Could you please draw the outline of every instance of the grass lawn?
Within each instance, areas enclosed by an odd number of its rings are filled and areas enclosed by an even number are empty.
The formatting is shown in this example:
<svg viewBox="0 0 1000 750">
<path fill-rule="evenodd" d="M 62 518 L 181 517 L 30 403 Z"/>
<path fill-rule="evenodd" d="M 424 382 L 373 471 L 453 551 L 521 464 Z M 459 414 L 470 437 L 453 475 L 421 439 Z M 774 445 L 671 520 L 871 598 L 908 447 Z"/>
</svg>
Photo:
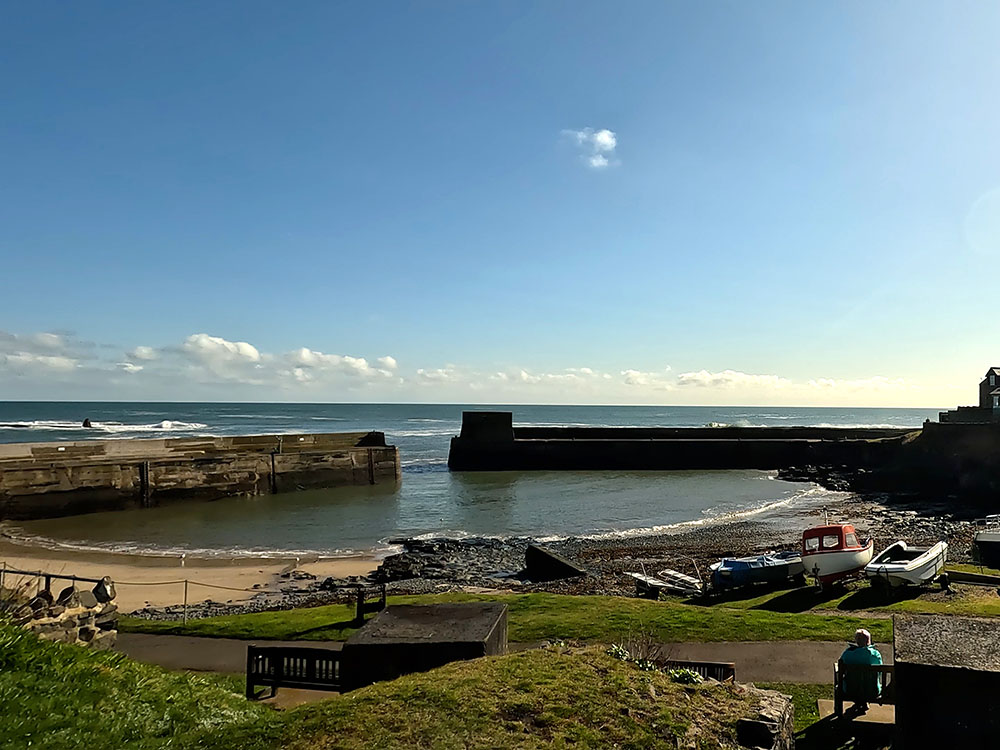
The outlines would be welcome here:
<svg viewBox="0 0 1000 750">
<path fill-rule="evenodd" d="M 980 573 L 990 575 L 1000 575 L 1000 570 L 981 566 L 976 564 L 946 563 L 946 570 L 951 570 L 974 573 Z"/>
<path fill-rule="evenodd" d="M 860 618 L 841 615 L 777 612 L 762 608 L 719 606 L 693 606 L 673 601 L 658 602 L 617 597 L 560 595 L 538 593 L 502 595 L 449 594 L 390 598 L 390 603 L 426 603 L 464 601 L 501 601 L 509 606 L 509 640 L 518 642 L 561 640 L 609 644 L 631 636 L 648 635 L 664 642 L 689 641 L 843 640 L 858 627 L 867 627 L 878 642 L 891 640 L 891 622 L 887 619 Z M 303 640 L 342 640 L 355 630 L 349 623 L 353 615 L 353 605 L 329 605 L 323 607 L 207 618 L 183 623 L 122 618 L 119 628 L 125 631 L 250 639 Z"/>
<path fill-rule="evenodd" d="M 282 713 L 244 700 L 235 681 L 173 673 L 114 654 L 43 641 L 8 624 L 0 623 L 0 733 L 4 748 L 119 750 L 123 748 L 197 750 L 310 750 L 322 748 L 493 748 L 590 747 L 712 748 L 733 742 L 735 719 L 756 714 L 756 698 L 729 685 L 680 686 L 660 672 L 643 672 L 634 664 L 614 659 L 598 647 L 537 649 L 507 656 L 453 663 L 428 673 L 409 675 Z"/>
</svg>

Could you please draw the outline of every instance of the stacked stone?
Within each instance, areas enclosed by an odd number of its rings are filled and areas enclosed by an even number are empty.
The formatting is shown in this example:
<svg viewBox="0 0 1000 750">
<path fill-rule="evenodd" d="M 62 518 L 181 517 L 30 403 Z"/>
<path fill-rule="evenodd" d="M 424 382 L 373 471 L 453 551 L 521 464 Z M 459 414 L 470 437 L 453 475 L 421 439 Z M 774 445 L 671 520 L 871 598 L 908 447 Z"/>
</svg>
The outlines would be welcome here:
<svg viewBox="0 0 1000 750">
<path fill-rule="evenodd" d="M 113 600 L 116 594 L 113 582 L 106 576 L 91 590 L 81 590 L 72 585 L 63 589 L 55 598 L 49 590 L 42 590 L 14 613 L 15 622 L 46 640 L 82 645 L 97 649 L 108 649 L 114 646 L 117 636 L 118 607 Z"/>
</svg>

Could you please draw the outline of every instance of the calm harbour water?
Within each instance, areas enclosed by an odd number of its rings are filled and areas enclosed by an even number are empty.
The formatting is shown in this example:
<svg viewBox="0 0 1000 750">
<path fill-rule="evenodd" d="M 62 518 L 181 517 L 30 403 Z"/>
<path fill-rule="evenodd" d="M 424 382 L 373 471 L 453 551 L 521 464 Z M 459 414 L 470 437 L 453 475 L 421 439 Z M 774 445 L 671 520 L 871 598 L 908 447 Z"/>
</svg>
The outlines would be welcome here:
<svg viewBox="0 0 1000 750">
<path fill-rule="evenodd" d="M 775 480 L 772 472 L 750 471 L 675 472 L 522 472 L 450 473 L 446 466 L 449 438 L 459 432 L 463 409 L 501 409 L 513 411 L 516 424 L 597 426 L 812 425 L 918 427 L 924 419 L 937 417 L 934 410 L 747 407 L 466 406 L 458 405 L 340 404 L 237 404 L 0 402 L 0 442 L 11 442 L 309 432 L 383 431 L 400 450 L 404 473 L 401 483 L 307 491 L 254 498 L 239 498 L 4 525 L 3 533 L 51 546 L 164 554 L 197 553 L 225 556 L 270 553 L 336 554 L 385 549 L 393 536 L 478 535 L 546 537 L 643 534 L 675 526 L 822 501 L 824 491 L 811 485 Z M 84 418 L 91 419 L 92 429 L 82 428 Z"/>
</svg>

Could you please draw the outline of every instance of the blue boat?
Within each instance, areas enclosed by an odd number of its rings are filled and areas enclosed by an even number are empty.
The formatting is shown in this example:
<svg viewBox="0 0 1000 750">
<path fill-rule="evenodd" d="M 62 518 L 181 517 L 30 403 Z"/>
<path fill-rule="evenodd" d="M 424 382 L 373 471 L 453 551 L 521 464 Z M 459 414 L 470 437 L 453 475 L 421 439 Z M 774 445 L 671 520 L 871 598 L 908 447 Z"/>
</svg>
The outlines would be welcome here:
<svg viewBox="0 0 1000 750">
<path fill-rule="evenodd" d="M 755 584 L 779 584 L 798 576 L 804 575 L 804 566 L 799 551 L 787 551 L 753 557 L 737 558 L 725 558 L 710 566 L 712 588 L 718 591 Z"/>
</svg>

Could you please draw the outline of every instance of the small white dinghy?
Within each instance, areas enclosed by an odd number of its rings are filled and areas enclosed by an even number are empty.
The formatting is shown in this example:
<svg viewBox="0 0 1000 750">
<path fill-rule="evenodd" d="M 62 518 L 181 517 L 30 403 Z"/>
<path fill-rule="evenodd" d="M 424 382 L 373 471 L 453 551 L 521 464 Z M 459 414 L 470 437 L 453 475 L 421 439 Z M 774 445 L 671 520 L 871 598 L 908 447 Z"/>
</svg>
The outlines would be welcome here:
<svg viewBox="0 0 1000 750">
<path fill-rule="evenodd" d="M 869 579 L 885 581 L 891 586 L 918 585 L 930 582 L 942 572 L 947 558 L 948 543 L 941 541 L 928 548 L 911 547 L 904 541 L 897 541 L 874 558 L 865 568 L 865 574 Z"/>
</svg>

